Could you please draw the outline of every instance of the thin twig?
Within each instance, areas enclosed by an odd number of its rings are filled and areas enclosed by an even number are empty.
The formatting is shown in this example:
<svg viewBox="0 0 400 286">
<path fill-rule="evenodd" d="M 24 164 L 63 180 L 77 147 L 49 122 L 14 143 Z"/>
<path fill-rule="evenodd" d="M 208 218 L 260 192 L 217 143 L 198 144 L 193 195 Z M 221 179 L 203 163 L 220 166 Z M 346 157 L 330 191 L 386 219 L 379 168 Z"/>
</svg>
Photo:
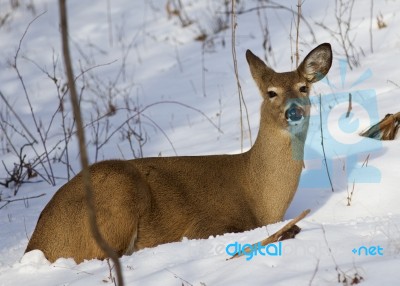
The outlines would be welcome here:
<svg viewBox="0 0 400 286">
<path fill-rule="evenodd" d="M 319 267 L 320 259 L 317 259 L 317 263 L 312 276 L 309 282 L 309 286 L 311 286 L 314 279 L 318 271 Z"/>
<path fill-rule="evenodd" d="M 370 25 L 369 29 L 370 39 L 370 50 L 372 54 L 374 52 L 373 47 L 373 35 L 372 31 L 373 23 L 373 5 L 374 0 L 371 0 L 370 9 Z"/>
<path fill-rule="evenodd" d="M 296 68 L 298 67 L 300 58 L 299 51 L 299 30 L 300 26 L 301 12 L 302 1 L 300 0 L 298 0 L 297 9 L 298 9 L 297 14 L 297 19 L 296 36 Z"/>
<path fill-rule="evenodd" d="M 164 136 L 166 138 L 174 152 L 174 153 L 177 157 L 178 154 L 172 142 L 166 132 L 153 120 L 148 116 L 144 114 L 141 115 L 148 120 L 158 129 L 159 129 Z"/>
<path fill-rule="evenodd" d="M 332 249 L 331 248 L 329 244 L 327 239 L 326 232 L 325 228 L 323 224 L 321 224 L 321 228 L 324 236 L 324 240 L 329 252 L 333 262 L 335 265 L 337 270 L 338 268 L 339 270 L 339 267 L 334 256 L 333 255 Z"/>
<path fill-rule="evenodd" d="M 269 64 L 268 52 L 272 54 L 272 48 L 270 39 L 270 35 L 267 17 L 266 16 L 264 12 L 263 16 L 265 20 L 265 27 L 260 13 L 261 9 L 260 9 L 256 11 L 256 12 L 261 32 L 263 36 L 263 43 L 262 45 L 264 49 L 264 58 L 267 64 Z M 261 5 L 259 1 L 257 4 L 257 5 Z M 262 10 L 262 11 L 266 12 L 263 10 Z"/>
<path fill-rule="evenodd" d="M 166 268 L 163 269 L 169 272 L 174 275 L 174 277 L 181 280 L 182 284 L 183 286 L 184 284 L 182 283 L 186 283 L 189 286 L 193 286 L 193 284 L 192 284 L 186 280 L 179 276 L 177 274 Z"/>
<path fill-rule="evenodd" d="M 243 152 L 244 135 L 243 116 L 243 106 L 245 109 L 249 134 L 250 145 L 253 145 L 252 140 L 250 124 L 248 111 L 247 108 L 243 95 L 242 89 L 240 84 L 238 70 L 236 54 L 236 45 L 235 41 L 236 37 L 236 32 L 235 34 L 237 24 L 236 21 L 236 0 L 232 0 L 231 14 L 231 18 L 232 42 L 232 54 L 234 66 L 234 71 L 236 79 L 238 91 L 239 98 L 240 116 L 241 138 L 241 152 Z"/>
<path fill-rule="evenodd" d="M 330 246 L 329 245 L 326 234 L 326 231 L 323 225 L 321 225 L 322 231 L 324 236 L 324 240 L 328 249 L 331 258 L 335 266 L 335 271 L 336 269 L 337 275 L 338 283 L 343 283 L 343 285 L 354 285 L 360 283 L 364 278 L 356 272 L 353 277 L 349 275 L 344 271 L 343 271 L 337 263 L 337 262 L 333 254 L 333 252 Z M 356 269 L 357 272 L 357 270 L 354 265 L 355 270 Z"/>
<path fill-rule="evenodd" d="M 353 29 L 351 25 L 353 24 L 352 17 L 352 13 L 355 1 L 356 0 L 349 0 L 345 3 L 341 0 L 335 0 L 335 15 L 337 31 L 333 28 L 324 24 L 321 21 L 320 23 L 316 22 L 315 24 L 321 27 L 329 32 L 334 40 L 336 40 L 341 46 L 348 63 L 349 68 L 351 70 L 355 67 L 359 66 L 359 57 L 356 50 L 354 46 L 355 40 L 355 35 L 352 39 L 350 36 L 350 33 Z M 343 18 L 347 15 L 347 19 Z"/>
<path fill-rule="evenodd" d="M 204 112 L 199 109 L 178 101 L 159 101 L 150 104 L 146 106 L 139 110 L 134 110 L 124 107 L 116 108 L 115 111 L 127 110 L 136 112 L 135 114 L 126 119 L 122 125 L 126 124 L 129 121 L 137 116 L 142 114 L 148 109 L 155 106 L 165 104 L 172 104 L 179 105 L 188 109 L 190 109 L 200 114 L 212 125 L 222 134 L 224 133 L 211 119 L 211 118 L 207 116 Z M 109 112 L 105 114 L 100 116 L 94 120 L 84 125 L 84 128 L 86 128 L 91 125 L 92 125 L 104 118 L 109 116 Z M 115 129 L 119 129 L 123 126 L 121 126 Z"/>
<path fill-rule="evenodd" d="M 368 165 L 370 154 L 368 154 L 362 165 L 362 167 L 365 167 L 363 166 L 368 167 Z"/>
<path fill-rule="evenodd" d="M 4 127 L 3 123 L 7 124 L 7 123 L 4 119 L 1 113 L 0 114 L 0 128 L 2 131 L 5 138 L 15 153 L 16 154 L 18 154 L 18 152 L 11 139 L 7 131 L 5 125 Z M 9 126 L 16 131 L 14 127 L 12 125 L 8 124 L 8 126 Z"/>
<path fill-rule="evenodd" d="M 347 206 L 351 206 L 352 197 L 354 193 L 355 181 L 354 179 L 352 187 L 352 190 L 349 194 L 348 185 L 347 186 L 347 195 L 348 193 L 347 200 Z"/>
<path fill-rule="evenodd" d="M 324 138 L 322 124 L 322 102 L 321 93 L 319 96 L 319 100 L 320 124 L 321 139 L 321 143 L 324 159 L 326 169 L 332 192 L 334 192 L 334 190 L 328 167 L 325 150 L 324 143 Z"/>
<path fill-rule="evenodd" d="M 124 125 L 128 124 L 133 118 L 137 117 L 142 116 L 148 119 L 151 117 L 145 116 L 144 112 L 148 109 L 157 105 L 166 104 L 172 104 L 179 105 L 192 110 L 200 114 L 204 117 L 221 133 L 223 132 L 204 112 L 196 108 L 186 104 L 176 101 L 161 101 L 157 102 L 147 105 L 139 110 L 132 110 L 125 107 L 123 108 L 116 108 L 116 111 L 123 110 L 133 111 L 136 113 L 130 116 L 112 131 L 108 135 L 104 141 L 100 144 L 99 149 L 103 147 L 114 135 L 118 133 Z M 108 113 L 101 116 L 99 116 L 94 120 L 84 125 L 84 128 L 94 124 L 105 117 L 109 116 Z M 175 149 L 172 143 L 168 137 L 167 137 L 165 132 L 163 132 L 159 125 L 154 122 L 156 121 L 150 120 L 157 129 L 161 130 L 163 134 L 167 139 L 176 153 Z"/>
<path fill-rule="evenodd" d="M 288 223 L 283 227 L 273 234 L 267 238 L 263 240 L 252 245 L 252 247 L 246 247 L 241 253 L 237 253 L 233 256 L 230 258 L 226 260 L 228 260 L 242 256 L 244 253 L 252 251 L 251 250 L 251 249 L 258 245 L 266 246 L 267 245 L 278 241 L 280 237 L 297 223 L 301 220 L 305 218 L 310 212 L 310 209 L 308 209 L 304 211 L 299 215 Z"/>
<path fill-rule="evenodd" d="M 110 259 L 108 258 L 107 257 L 106 261 L 109 268 L 109 278 L 113 284 L 115 286 L 117 286 L 115 277 L 114 277 L 112 272 L 113 266 L 111 266 Z"/>
<path fill-rule="evenodd" d="M 346 114 L 346 118 L 348 118 L 350 115 L 350 113 L 352 109 L 352 95 L 353 94 L 349 93 L 349 100 L 348 109 Z"/>
<path fill-rule="evenodd" d="M 387 82 L 392 84 L 396 86 L 398 88 L 400 88 L 400 85 L 391 80 L 387 80 Z"/>
<path fill-rule="evenodd" d="M 38 142 L 35 137 L 31 134 L 28 128 L 27 128 L 22 120 L 14 110 L 5 97 L 1 91 L 0 92 L 0 96 L 6 105 L 13 114 L 18 121 L 21 125 L 27 134 L 30 136 L 34 143 L 38 143 Z"/>
<path fill-rule="evenodd" d="M 296 13 L 298 12 L 294 12 L 293 9 L 290 8 L 278 3 L 273 2 L 275 1 L 270 1 L 268 5 L 262 5 L 255 7 L 247 9 L 243 9 L 243 10 L 237 12 L 238 15 L 249 13 L 261 9 L 280 9 L 285 10 L 291 13 Z M 316 38 L 315 34 L 313 30 L 312 25 L 309 24 L 307 20 L 303 15 L 300 15 L 302 21 L 306 24 L 313 39 L 312 41 L 315 42 L 317 41 Z"/>
<path fill-rule="evenodd" d="M 117 254 L 107 243 L 102 236 L 97 226 L 96 215 L 91 178 L 89 170 L 89 166 L 85 143 L 85 136 L 82 121 L 78 97 L 76 90 L 70 55 L 68 37 L 68 28 L 67 17 L 66 0 L 59 0 L 61 33 L 62 39 L 62 47 L 69 88 L 70 90 L 71 100 L 74 116 L 76 120 L 77 131 L 77 135 L 79 142 L 80 158 L 81 160 L 83 181 L 86 194 L 86 200 L 91 231 L 95 240 L 98 245 L 114 263 L 118 284 L 120 286 L 124 285 L 120 262 Z"/>
<path fill-rule="evenodd" d="M 35 196 L 28 197 L 24 198 L 13 199 L 9 200 L 5 199 L 7 200 L 0 200 L 1 202 L 5 202 L 5 204 L 4 205 L 0 207 L 0 210 L 9 204 L 13 202 L 20 201 L 22 201 L 30 199 L 38 198 L 46 195 L 45 194 L 44 192 L 43 194 L 42 194 Z"/>
<path fill-rule="evenodd" d="M 32 104 L 23 78 L 18 67 L 18 63 L 19 55 L 23 41 L 29 29 L 33 22 L 47 12 L 45 11 L 33 19 L 28 25 L 23 34 L 21 38 L 16 52 L 14 56 L 14 61 L 11 65 L 15 70 L 24 91 L 25 98 L 26 98 L 35 127 L 40 137 L 41 143 L 45 152 L 46 157 L 47 159 L 48 167 L 47 169 L 43 162 L 40 162 L 47 175 L 49 180 L 53 186 L 55 185 L 54 174 L 51 162 L 47 148 L 46 140 L 43 135 L 40 129 L 40 125 L 33 110 L 33 106 Z M 37 156 L 37 151 L 33 148 L 36 154 Z M 34 141 L 37 142 L 37 140 Z"/>
<path fill-rule="evenodd" d="M 204 112 L 199 109 L 186 104 L 178 101 L 174 101 L 166 100 L 167 101 L 163 101 L 155 102 L 145 106 L 145 107 L 138 111 L 138 113 L 142 114 L 144 111 L 154 106 L 162 104 L 172 104 L 179 105 L 186 108 L 194 111 L 198 113 L 204 117 L 209 123 L 215 127 L 218 131 L 219 132 L 223 134 L 223 131 L 212 121 L 210 117 L 207 116 Z"/>
</svg>

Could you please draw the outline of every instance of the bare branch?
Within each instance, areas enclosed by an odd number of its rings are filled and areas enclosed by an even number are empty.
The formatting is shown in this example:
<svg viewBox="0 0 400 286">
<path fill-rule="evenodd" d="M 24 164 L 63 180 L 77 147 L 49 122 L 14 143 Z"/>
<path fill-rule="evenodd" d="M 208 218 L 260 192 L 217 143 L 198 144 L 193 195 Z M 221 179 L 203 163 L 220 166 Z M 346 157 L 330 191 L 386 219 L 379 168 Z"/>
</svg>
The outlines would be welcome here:
<svg viewBox="0 0 400 286">
<path fill-rule="evenodd" d="M 332 192 L 334 192 L 334 190 L 328 167 L 327 162 L 325 150 L 324 143 L 324 138 L 322 124 L 322 102 L 321 93 L 319 96 L 319 101 L 320 123 L 321 141 L 322 150 L 323 152 L 325 165 L 327 173 L 331 188 Z"/>
<path fill-rule="evenodd" d="M 81 160 L 83 181 L 86 192 L 86 201 L 88 208 L 88 215 L 92 234 L 100 248 L 111 258 L 114 263 L 117 276 L 118 285 L 121 286 L 124 284 L 122 274 L 121 267 L 117 253 L 108 245 L 102 236 L 98 228 L 96 218 L 96 214 L 93 196 L 91 178 L 89 171 L 89 166 L 85 143 L 85 136 L 82 121 L 78 97 L 76 90 L 74 76 L 72 68 L 70 53 L 69 49 L 67 15 L 66 0 L 59 0 L 62 43 L 62 48 L 70 93 L 74 116 L 76 120 L 77 130 L 77 135 L 79 142 L 80 158 Z"/>
<path fill-rule="evenodd" d="M 353 94 L 349 93 L 349 100 L 348 109 L 346 114 L 346 118 L 348 118 L 350 115 L 350 113 L 352 109 L 352 95 Z"/>
<path fill-rule="evenodd" d="M 8 200 L 0 200 L 1 202 L 5 202 L 5 204 L 4 205 L 0 207 L 0 210 L 9 204 L 13 202 L 20 201 L 24 201 L 30 199 L 38 198 L 43 196 L 46 194 L 44 193 L 36 196 L 34 196 L 23 198 L 14 199 Z"/>
<path fill-rule="evenodd" d="M 36 130 L 40 137 L 41 143 L 45 151 L 45 155 L 47 159 L 48 167 L 47 169 L 42 160 L 40 163 L 43 167 L 48 177 L 48 182 L 49 180 L 54 187 L 55 183 L 53 170 L 49 156 L 49 153 L 47 149 L 46 139 L 43 135 L 40 129 L 40 125 L 33 110 L 33 107 L 23 78 L 18 66 L 19 53 L 21 49 L 22 43 L 32 23 L 38 19 L 41 16 L 47 12 L 45 11 L 33 19 L 28 25 L 23 34 L 21 38 L 16 52 L 14 56 L 14 62 L 10 64 L 15 70 L 17 74 L 19 80 L 22 86 L 26 100 L 30 109 L 31 116 L 33 120 Z M 35 143 L 39 142 L 35 138 Z M 37 151 L 33 148 L 33 149 L 37 155 Z"/>
<path fill-rule="evenodd" d="M 296 55 L 295 53 L 296 59 L 296 68 L 298 67 L 300 58 L 299 51 L 299 31 L 300 27 L 301 11 L 302 1 L 300 0 L 298 0 L 297 9 L 298 7 L 297 16 L 296 34 Z"/>
<path fill-rule="evenodd" d="M 36 143 L 38 142 L 35 137 L 31 134 L 29 130 L 25 125 L 21 119 L 11 106 L 8 101 L 5 97 L 1 91 L 0 92 L 0 96 L 6 105 L 10 110 L 21 125 L 27 134 L 30 136 L 34 143 Z"/>
<path fill-rule="evenodd" d="M 317 263 L 312 276 L 309 282 L 309 286 L 311 286 L 314 279 L 318 271 L 319 267 L 320 259 L 317 259 Z"/>
<path fill-rule="evenodd" d="M 292 220 L 283 227 L 273 234 L 267 238 L 263 240 L 252 245 L 252 247 L 248 247 L 244 249 L 241 254 L 238 253 L 231 257 L 232 258 L 226 259 L 228 260 L 239 257 L 243 255 L 243 253 L 251 251 L 251 248 L 257 246 L 255 245 L 260 245 L 265 246 L 272 243 L 279 241 L 280 237 L 281 237 L 288 231 L 293 227 L 294 227 L 296 223 L 303 219 L 310 213 L 310 209 L 308 209 L 304 211 L 298 216 Z"/>
<path fill-rule="evenodd" d="M 253 145 L 252 140 L 249 116 L 246 103 L 245 102 L 239 79 L 238 68 L 237 64 L 236 51 L 236 45 L 235 41 L 236 37 L 236 32 L 235 34 L 237 24 L 236 21 L 236 0 L 232 0 L 231 20 L 232 38 L 232 54 L 234 66 L 234 70 L 237 84 L 239 98 L 240 114 L 241 139 L 241 152 L 243 152 L 244 131 L 243 122 L 243 112 L 242 105 L 245 109 L 245 111 L 247 120 L 249 135 L 250 145 Z"/>
<path fill-rule="evenodd" d="M 371 0 L 370 9 L 370 25 L 369 29 L 370 39 L 370 50 L 372 54 L 374 52 L 373 47 L 373 35 L 372 31 L 373 21 L 373 5 L 374 0 Z"/>
<path fill-rule="evenodd" d="M 248 13 L 259 10 L 260 9 L 280 9 L 285 10 L 291 13 L 294 11 L 290 8 L 278 3 L 273 2 L 275 1 L 270 1 L 268 5 L 262 5 L 255 7 L 247 9 L 242 10 L 236 13 L 239 15 Z M 302 15 L 300 15 L 301 20 L 305 23 L 308 28 L 311 35 L 313 39 L 313 42 L 316 42 L 316 37 L 312 27 L 305 17 Z"/>
</svg>

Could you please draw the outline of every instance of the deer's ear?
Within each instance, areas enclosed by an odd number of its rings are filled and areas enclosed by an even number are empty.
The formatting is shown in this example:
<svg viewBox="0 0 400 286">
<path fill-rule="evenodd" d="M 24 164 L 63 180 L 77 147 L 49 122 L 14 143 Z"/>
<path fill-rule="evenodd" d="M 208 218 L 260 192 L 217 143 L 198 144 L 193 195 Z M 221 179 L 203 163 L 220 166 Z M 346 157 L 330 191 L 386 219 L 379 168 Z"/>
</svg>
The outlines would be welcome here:
<svg viewBox="0 0 400 286">
<path fill-rule="evenodd" d="M 254 80 L 255 80 L 258 85 L 259 80 L 263 80 L 263 76 L 264 78 L 269 73 L 274 71 L 268 67 L 260 58 L 255 55 L 249 50 L 247 50 L 246 53 L 246 59 L 249 65 L 250 71 Z"/>
<path fill-rule="evenodd" d="M 328 42 L 320 45 L 315 48 L 308 54 L 300 65 L 297 70 L 301 74 L 311 83 L 321 80 L 328 72 L 331 66 L 332 62 L 332 53 L 331 46 Z"/>
</svg>

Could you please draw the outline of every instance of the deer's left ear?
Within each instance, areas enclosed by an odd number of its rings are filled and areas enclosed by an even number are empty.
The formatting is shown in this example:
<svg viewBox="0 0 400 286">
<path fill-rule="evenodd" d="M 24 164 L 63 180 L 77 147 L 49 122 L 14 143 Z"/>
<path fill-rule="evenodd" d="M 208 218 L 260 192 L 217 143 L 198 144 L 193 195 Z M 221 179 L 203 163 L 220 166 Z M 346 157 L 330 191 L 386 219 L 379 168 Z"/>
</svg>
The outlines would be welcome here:
<svg viewBox="0 0 400 286">
<path fill-rule="evenodd" d="M 303 61 L 299 66 L 297 70 L 301 74 L 311 83 L 317 82 L 323 78 L 328 72 L 331 66 L 332 62 L 332 53 L 331 46 L 328 42 L 320 45 L 315 48 L 307 55 Z"/>
<path fill-rule="evenodd" d="M 263 75 L 268 75 L 272 73 L 274 73 L 274 71 L 265 64 L 260 58 L 255 55 L 249 50 L 247 50 L 246 53 L 246 59 L 249 65 L 250 71 L 254 80 L 257 82 L 261 80 L 263 80 Z"/>
</svg>

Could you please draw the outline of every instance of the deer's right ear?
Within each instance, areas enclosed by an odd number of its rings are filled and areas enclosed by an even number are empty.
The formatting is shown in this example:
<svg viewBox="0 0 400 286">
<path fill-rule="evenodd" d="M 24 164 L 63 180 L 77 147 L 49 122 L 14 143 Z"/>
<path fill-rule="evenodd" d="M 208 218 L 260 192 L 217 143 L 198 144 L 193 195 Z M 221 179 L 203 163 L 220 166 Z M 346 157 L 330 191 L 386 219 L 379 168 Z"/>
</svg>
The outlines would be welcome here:
<svg viewBox="0 0 400 286">
<path fill-rule="evenodd" d="M 250 68 L 250 71 L 254 80 L 258 83 L 259 80 L 263 80 L 262 77 L 265 73 L 270 71 L 271 70 L 260 58 L 255 55 L 249 50 L 247 50 L 246 53 L 246 58 Z"/>
<path fill-rule="evenodd" d="M 298 70 L 309 82 L 313 83 L 322 79 L 328 72 L 332 64 L 332 51 L 330 43 L 324 43 L 313 49 L 305 58 L 298 68 Z"/>
</svg>

